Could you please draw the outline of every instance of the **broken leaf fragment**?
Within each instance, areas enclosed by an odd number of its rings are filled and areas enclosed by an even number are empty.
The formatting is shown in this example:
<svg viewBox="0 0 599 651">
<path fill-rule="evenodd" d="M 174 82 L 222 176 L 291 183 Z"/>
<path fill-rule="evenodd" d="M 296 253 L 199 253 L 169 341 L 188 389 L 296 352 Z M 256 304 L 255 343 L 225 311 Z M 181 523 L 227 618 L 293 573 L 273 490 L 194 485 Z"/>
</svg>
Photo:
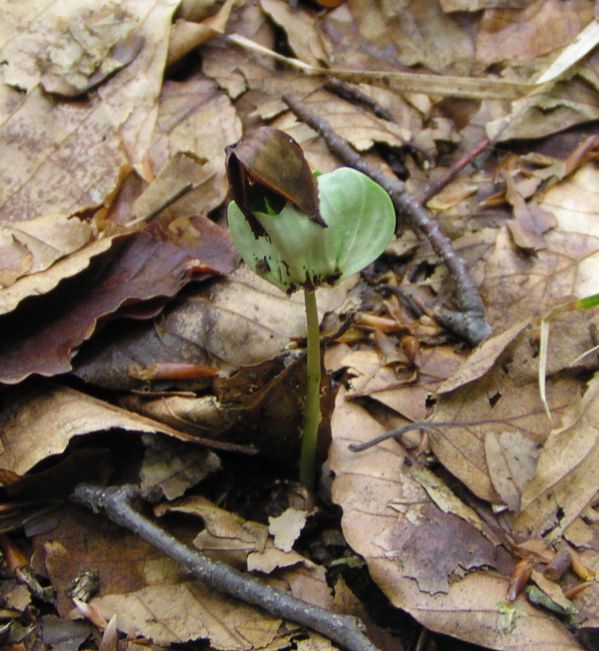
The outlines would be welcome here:
<svg viewBox="0 0 599 651">
<path fill-rule="evenodd" d="M 349 168 L 340 168 L 317 178 L 320 200 L 320 213 L 328 228 L 322 227 L 288 202 L 279 213 L 256 212 L 252 213 L 266 234 L 257 238 L 236 201 L 230 203 L 228 211 L 229 228 L 235 244 L 245 261 L 252 270 L 284 291 L 291 293 L 302 287 L 316 287 L 322 284 L 333 285 L 368 265 L 382 253 L 394 234 L 395 216 L 391 200 L 383 189 L 364 174 Z"/>
</svg>

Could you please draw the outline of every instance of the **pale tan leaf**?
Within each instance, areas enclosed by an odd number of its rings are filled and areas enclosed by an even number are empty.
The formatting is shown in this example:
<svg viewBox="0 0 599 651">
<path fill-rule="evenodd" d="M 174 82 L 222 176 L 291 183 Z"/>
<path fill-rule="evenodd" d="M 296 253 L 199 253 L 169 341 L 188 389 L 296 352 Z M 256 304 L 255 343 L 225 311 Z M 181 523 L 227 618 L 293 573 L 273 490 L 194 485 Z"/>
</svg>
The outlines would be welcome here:
<svg viewBox="0 0 599 651">
<path fill-rule="evenodd" d="M 274 544 L 276 548 L 286 552 L 291 551 L 304 526 L 309 515 L 308 512 L 289 507 L 281 515 L 274 517 L 269 517 L 269 524 L 268 528 L 269 532 L 274 538 Z"/>
<path fill-rule="evenodd" d="M 6 287 L 12 285 L 19 277 L 44 271 L 58 260 L 82 248 L 92 238 L 92 229 L 90 225 L 76 218 L 69 219 L 66 215 L 45 215 L 39 218 L 12 224 L 8 223 L 0 225 L 0 286 Z"/>
<path fill-rule="evenodd" d="M 299 59 L 310 64 L 317 65 L 326 60 L 326 56 L 316 24 L 312 16 L 301 7 L 291 8 L 288 2 L 281 0 L 260 0 L 260 4 L 263 10 L 272 18 L 275 23 L 284 29 L 291 48 Z"/>
<path fill-rule="evenodd" d="M 526 486 L 534 474 L 539 454 L 538 443 L 516 430 L 502 432 L 488 432 L 484 440 L 485 457 L 490 477 L 494 488 L 511 511 L 516 512 L 520 510 L 520 497 Z"/>
<path fill-rule="evenodd" d="M 516 323 L 502 332 L 498 333 L 487 339 L 472 352 L 456 373 L 440 384 L 437 389 L 438 394 L 446 393 L 483 376 L 493 365 L 504 350 L 523 329 L 529 324 L 529 320 L 525 319 Z"/>
<path fill-rule="evenodd" d="M 160 91 L 172 15 L 177 3 L 171 0 L 161 0 L 151 6 L 128 1 L 124 12 L 137 24 L 136 35 L 144 40 L 144 46 L 134 61 L 98 88 L 98 98 L 76 102 L 58 102 L 43 94 L 37 84 L 41 75 L 38 64 L 40 52 L 61 40 L 69 25 L 88 20 L 100 10 L 95 2 L 80 3 L 61 0 L 40 9 L 36 2 L 23 3 L 31 8 L 19 28 L 0 53 L 0 57 L 8 62 L 3 71 L 4 81 L 27 89 L 28 93 L 8 114 L 2 124 L 0 140 L 4 153 L 0 167 L 0 218 L 12 221 L 30 219 L 51 212 L 69 214 L 101 205 L 116 189 L 123 171 L 132 163 L 143 173 L 141 162 L 149 144 L 155 117 L 157 97 Z"/>
<path fill-rule="evenodd" d="M 548 190 L 540 202 L 540 206 L 554 214 L 557 220 L 557 228 L 561 232 L 570 234 L 574 238 L 579 235 L 586 235 L 594 244 L 594 248 L 590 249 L 586 255 L 580 257 L 577 267 L 576 277 L 570 292 L 579 298 L 596 293 L 599 274 L 599 246 L 596 241 L 599 236 L 599 191 L 599 171 L 594 165 L 590 164 L 579 169 L 575 174 Z"/>
</svg>

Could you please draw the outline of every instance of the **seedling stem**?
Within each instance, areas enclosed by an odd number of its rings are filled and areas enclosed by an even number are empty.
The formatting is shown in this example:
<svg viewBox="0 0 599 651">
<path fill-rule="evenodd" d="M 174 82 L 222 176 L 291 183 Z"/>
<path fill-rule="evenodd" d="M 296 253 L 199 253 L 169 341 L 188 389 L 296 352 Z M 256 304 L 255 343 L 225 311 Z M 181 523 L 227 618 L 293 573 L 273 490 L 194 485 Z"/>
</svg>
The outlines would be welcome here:
<svg viewBox="0 0 599 651">
<path fill-rule="evenodd" d="M 307 324 L 307 381 L 306 400 L 304 416 L 304 427 L 300 458 L 300 482 L 308 488 L 313 488 L 315 481 L 315 460 L 318 438 L 318 432 L 321 416 L 320 401 L 321 371 L 319 323 L 315 290 L 309 289 L 304 289 Z"/>
</svg>

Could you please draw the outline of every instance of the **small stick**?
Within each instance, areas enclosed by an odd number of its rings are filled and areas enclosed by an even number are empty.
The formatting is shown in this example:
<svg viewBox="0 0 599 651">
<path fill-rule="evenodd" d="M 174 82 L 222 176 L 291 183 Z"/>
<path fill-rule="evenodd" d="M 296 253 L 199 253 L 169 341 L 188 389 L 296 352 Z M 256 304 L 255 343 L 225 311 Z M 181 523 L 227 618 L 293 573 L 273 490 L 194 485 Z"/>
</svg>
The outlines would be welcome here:
<svg viewBox="0 0 599 651">
<path fill-rule="evenodd" d="M 472 149 L 463 155 L 444 173 L 427 187 L 421 195 L 418 200 L 424 206 L 431 198 L 435 196 L 453 180 L 457 175 L 460 172 L 491 145 L 491 140 L 488 138 L 484 138 Z"/>
<path fill-rule="evenodd" d="M 131 531 L 176 562 L 208 586 L 242 601 L 262 608 L 274 617 L 286 619 L 307 627 L 327 637 L 349 651 L 378 651 L 362 631 L 361 622 L 355 617 L 337 614 L 266 585 L 256 578 L 235 569 L 225 563 L 211 559 L 201 553 L 186 546 L 135 510 L 130 503 L 140 494 L 134 485 L 127 485 L 104 488 L 82 483 L 77 486 L 71 497 L 73 501 L 96 512 L 104 510 L 108 518 L 117 524 Z"/>
<path fill-rule="evenodd" d="M 386 190 L 390 196 L 398 213 L 405 215 L 413 227 L 425 234 L 436 254 L 443 259 L 456 283 L 456 300 L 460 311 L 441 309 L 436 313 L 437 318 L 447 327 L 474 345 L 478 344 L 488 336 L 491 329 L 484 317 L 484 305 L 463 261 L 457 254 L 450 240 L 441 230 L 439 225 L 423 206 L 408 192 L 404 183 L 396 178 L 389 177 L 367 162 L 350 146 L 348 142 L 336 134 L 328 122 L 313 113 L 290 94 L 284 94 L 282 98 L 296 116 L 320 134 L 326 142 L 330 150 L 346 164 L 369 176 Z"/>
<path fill-rule="evenodd" d="M 413 430 L 420 429 L 425 431 L 444 428 L 462 428 L 472 426 L 476 426 L 499 423 L 499 420 L 489 419 L 466 421 L 441 421 L 437 422 L 433 421 L 416 421 L 383 433 L 365 442 L 359 443 L 353 443 L 348 446 L 348 449 L 353 452 L 361 452 L 371 448 L 385 441 L 401 435 Z"/>
</svg>

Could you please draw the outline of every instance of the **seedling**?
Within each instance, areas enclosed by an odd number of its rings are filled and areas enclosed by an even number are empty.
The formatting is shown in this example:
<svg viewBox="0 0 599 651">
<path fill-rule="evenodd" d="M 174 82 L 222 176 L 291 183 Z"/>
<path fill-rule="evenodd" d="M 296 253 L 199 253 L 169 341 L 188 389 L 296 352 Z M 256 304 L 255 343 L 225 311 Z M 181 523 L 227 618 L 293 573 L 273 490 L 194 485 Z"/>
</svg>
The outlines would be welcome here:
<svg viewBox="0 0 599 651">
<path fill-rule="evenodd" d="M 316 177 L 311 173 L 300 146 L 284 132 L 264 126 L 228 150 L 227 171 L 234 199 L 228 206 L 228 224 L 235 246 L 248 266 L 256 273 L 289 294 L 300 289 L 304 290 L 307 324 L 307 391 L 304 415 L 304 426 L 300 458 L 300 481 L 309 488 L 314 484 L 314 465 L 320 419 L 321 350 L 315 289 L 324 285 L 335 285 L 372 262 L 381 254 L 394 235 L 395 217 L 393 205 L 385 190 L 365 175 L 353 169 L 343 168 Z"/>
</svg>

